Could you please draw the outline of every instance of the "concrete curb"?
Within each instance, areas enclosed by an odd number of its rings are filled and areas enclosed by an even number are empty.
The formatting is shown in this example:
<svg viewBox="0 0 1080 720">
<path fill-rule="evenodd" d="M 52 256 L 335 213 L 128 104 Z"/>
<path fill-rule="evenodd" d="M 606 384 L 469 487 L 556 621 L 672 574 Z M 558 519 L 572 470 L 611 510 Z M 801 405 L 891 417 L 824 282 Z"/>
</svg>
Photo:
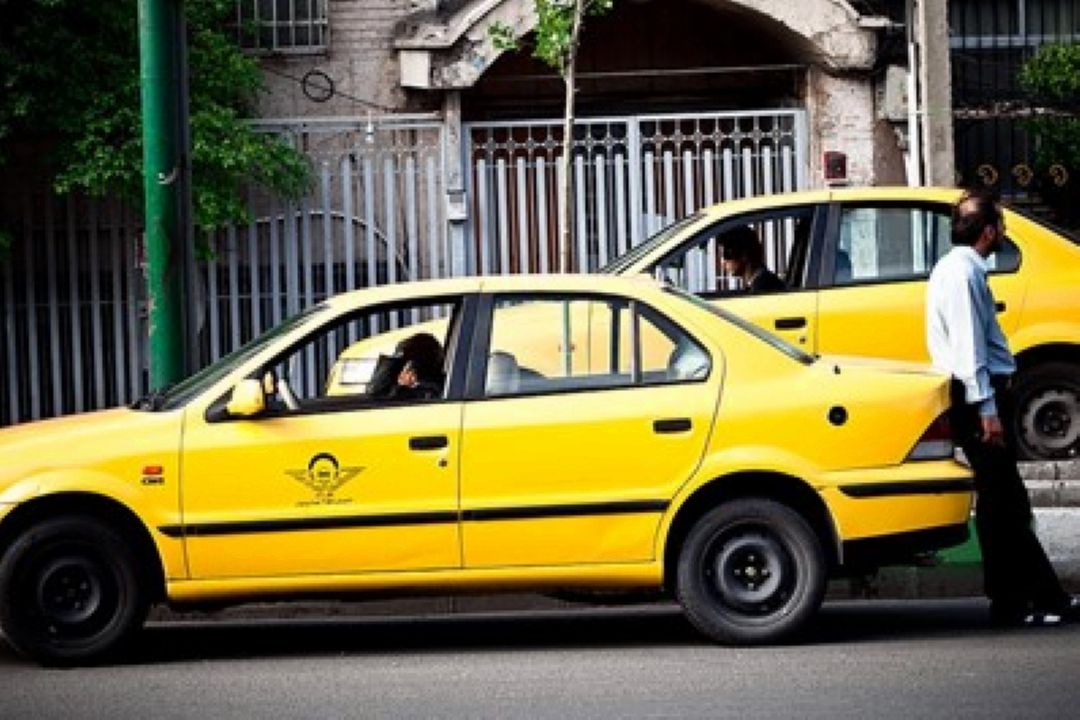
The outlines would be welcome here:
<svg viewBox="0 0 1080 720">
<path fill-rule="evenodd" d="M 204 620 L 279 619 L 436 615 L 564 609 L 582 605 L 537 594 L 513 594 L 486 596 L 442 596 L 362 601 L 328 601 L 246 604 L 213 612 L 179 613 L 156 607 L 150 618 L 156 621 L 192 619 Z M 1020 463 L 1019 469 L 1031 496 L 1039 536 L 1065 585 L 1073 592 L 1080 592 L 1080 461 Z M 977 596 L 982 594 L 982 578 L 975 540 L 955 552 L 961 559 L 930 567 L 906 567 L 884 568 L 872 577 L 834 581 L 828 591 L 828 599 L 875 598 L 931 598 Z"/>
</svg>

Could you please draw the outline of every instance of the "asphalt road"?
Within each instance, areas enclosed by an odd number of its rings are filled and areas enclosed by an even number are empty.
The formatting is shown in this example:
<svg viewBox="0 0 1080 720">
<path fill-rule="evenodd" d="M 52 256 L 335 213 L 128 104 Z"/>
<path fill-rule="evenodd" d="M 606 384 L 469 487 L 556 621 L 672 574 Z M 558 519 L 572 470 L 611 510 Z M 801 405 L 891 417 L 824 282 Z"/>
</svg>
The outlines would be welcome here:
<svg viewBox="0 0 1080 720">
<path fill-rule="evenodd" d="M 670 606 L 424 619 L 418 618 L 158 623 L 150 626 L 130 663 L 92 669 L 46 670 L 24 663 L 0 643 L 0 718 L 153 718 L 360 718 L 364 717 L 553 718 L 707 717 L 712 718 L 1067 718 L 1080 716 L 1080 625 L 1049 629 L 998 630 L 987 627 L 986 604 L 977 600 L 848 602 L 828 604 L 809 635 L 798 645 L 751 649 L 722 648 L 705 643 Z"/>
</svg>

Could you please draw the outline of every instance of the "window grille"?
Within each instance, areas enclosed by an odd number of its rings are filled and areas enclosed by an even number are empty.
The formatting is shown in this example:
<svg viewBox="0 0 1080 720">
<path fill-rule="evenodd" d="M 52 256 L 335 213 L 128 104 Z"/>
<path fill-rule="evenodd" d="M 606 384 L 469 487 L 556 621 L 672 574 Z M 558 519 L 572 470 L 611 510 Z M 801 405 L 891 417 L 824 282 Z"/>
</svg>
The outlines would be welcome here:
<svg viewBox="0 0 1080 720">
<path fill-rule="evenodd" d="M 327 47 L 328 33 L 327 0 L 240 0 L 237 4 L 237 19 L 236 30 L 239 43 L 242 48 L 256 52 L 277 53 L 311 53 L 324 51 Z"/>
</svg>

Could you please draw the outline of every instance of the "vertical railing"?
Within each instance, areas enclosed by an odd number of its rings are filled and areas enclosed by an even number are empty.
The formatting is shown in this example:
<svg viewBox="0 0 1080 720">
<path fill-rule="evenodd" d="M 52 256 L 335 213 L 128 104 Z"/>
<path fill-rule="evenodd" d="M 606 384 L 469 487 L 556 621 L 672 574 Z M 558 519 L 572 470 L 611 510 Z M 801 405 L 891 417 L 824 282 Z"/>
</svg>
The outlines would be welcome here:
<svg viewBox="0 0 1080 720">
<path fill-rule="evenodd" d="M 805 186 L 806 133 L 804 112 L 794 110 L 686 115 L 668 115 L 583 119 L 575 127 L 572 172 L 573 271 L 592 272 L 670 223 L 716 201 L 798 189 Z M 465 126 L 471 149 L 468 158 L 467 186 L 471 197 L 474 265 L 481 275 L 555 270 L 558 266 L 558 249 L 550 241 L 559 236 L 555 225 L 559 196 L 553 183 L 562 145 L 560 122 L 549 120 L 478 123 Z M 778 263 L 784 257 L 783 237 L 770 228 L 769 258 Z M 707 249 L 711 263 L 701 265 L 715 268 L 715 248 Z"/>
</svg>

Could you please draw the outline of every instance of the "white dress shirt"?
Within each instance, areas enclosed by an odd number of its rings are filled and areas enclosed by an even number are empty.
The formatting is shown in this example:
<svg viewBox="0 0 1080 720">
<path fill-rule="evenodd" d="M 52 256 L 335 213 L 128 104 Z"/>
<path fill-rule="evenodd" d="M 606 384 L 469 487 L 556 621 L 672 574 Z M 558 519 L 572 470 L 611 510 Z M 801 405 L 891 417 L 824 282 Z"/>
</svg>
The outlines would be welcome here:
<svg viewBox="0 0 1080 720">
<path fill-rule="evenodd" d="M 977 251 L 968 246 L 956 246 L 934 266 L 929 280 L 926 309 L 927 343 L 934 367 L 950 374 L 964 385 L 966 402 L 979 405 L 980 415 L 996 415 L 997 411 L 990 379 L 992 375 L 1011 375 L 1017 367 L 996 317 L 995 303 L 987 281 L 987 262 Z"/>
</svg>

